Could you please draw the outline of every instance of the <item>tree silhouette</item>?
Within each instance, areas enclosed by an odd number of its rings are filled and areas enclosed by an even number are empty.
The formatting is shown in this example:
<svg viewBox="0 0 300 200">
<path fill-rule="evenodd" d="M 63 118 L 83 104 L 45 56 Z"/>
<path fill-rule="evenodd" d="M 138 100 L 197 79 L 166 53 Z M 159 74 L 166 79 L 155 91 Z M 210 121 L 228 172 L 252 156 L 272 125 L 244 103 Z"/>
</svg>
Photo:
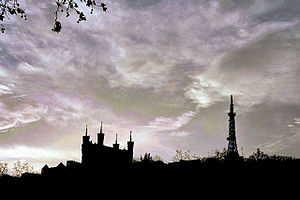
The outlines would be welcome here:
<svg viewBox="0 0 300 200">
<path fill-rule="evenodd" d="M 28 173 L 33 173 L 33 168 L 29 163 L 25 162 L 18 161 L 14 163 L 13 170 L 12 174 L 17 177 L 21 177 L 23 175 L 21 174 Z"/>
<path fill-rule="evenodd" d="M 8 17 L 15 15 L 19 16 L 24 19 L 27 20 L 26 14 L 25 11 L 20 5 L 18 1 L 19 0 L 0 0 L 0 21 L 4 21 L 4 19 L 11 19 Z M 4 33 L 5 31 L 5 27 L 1 22 L 1 32 Z"/>
<path fill-rule="evenodd" d="M 215 151 L 214 159 L 215 158 L 219 160 L 222 160 L 226 159 L 227 151 L 225 148 L 221 151 L 220 152 L 217 148 Z"/>
<path fill-rule="evenodd" d="M 250 160 L 254 160 L 259 161 L 257 160 L 262 160 L 270 158 L 269 155 L 266 154 L 259 149 L 261 148 L 257 148 L 257 151 L 255 152 L 251 155 L 249 157 Z"/>
<path fill-rule="evenodd" d="M 76 11 L 75 12 L 78 16 L 78 18 L 77 23 L 87 20 L 85 15 L 83 11 L 80 10 L 78 3 L 77 4 L 75 0 L 54 0 L 56 4 L 56 9 L 54 12 L 54 19 L 55 19 L 53 28 L 51 30 L 58 33 L 62 30 L 62 25 L 60 21 L 58 20 L 60 12 L 65 13 L 65 17 L 69 17 L 72 11 Z M 0 0 L 0 21 L 9 20 L 11 15 L 12 16 L 16 15 L 26 20 L 27 20 L 27 18 L 25 10 L 21 5 L 18 0 Z M 96 2 L 96 0 L 80 0 L 81 5 L 82 4 L 90 9 L 90 13 L 93 14 L 94 8 L 101 8 L 104 12 L 108 11 L 105 3 L 101 2 Z M 3 23 L 1 23 L 1 32 L 4 33 L 5 31 L 5 27 Z"/>
<path fill-rule="evenodd" d="M 145 164 L 149 164 L 149 163 L 153 162 L 152 155 L 151 157 L 150 153 L 145 153 L 143 158 L 143 156 L 140 157 L 140 161 Z"/>
<path fill-rule="evenodd" d="M 66 13 L 66 17 L 69 17 L 72 9 L 73 9 L 78 16 L 77 24 L 78 23 L 82 21 L 86 21 L 87 20 L 85 15 L 79 8 L 78 4 L 73 0 L 55 0 L 57 7 L 54 13 L 55 21 L 54 26 L 51 30 L 58 33 L 59 32 L 61 31 L 62 27 L 61 23 L 58 19 L 58 16 L 59 12 L 64 12 Z M 80 0 L 86 7 L 90 8 L 90 14 L 94 14 L 93 13 L 95 7 L 102 8 L 102 9 L 105 13 L 107 10 L 106 4 L 102 3 L 98 3 L 94 0 Z"/>
<path fill-rule="evenodd" d="M 8 174 L 8 163 L 2 162 L 0 162 L 0 176 L 3 175 Z"/>
<path fill-rule="evenodd" d="M 201 157 L 194 155 L 196 154 L 191 155 L 189 150 L 185 151 L 182 150 L 184 149 L 176 149 L 176 152 L 172 159 L 173 162 L 178 162 L 182 160 L 187 160 L 198 159 Z"/>
</svg>

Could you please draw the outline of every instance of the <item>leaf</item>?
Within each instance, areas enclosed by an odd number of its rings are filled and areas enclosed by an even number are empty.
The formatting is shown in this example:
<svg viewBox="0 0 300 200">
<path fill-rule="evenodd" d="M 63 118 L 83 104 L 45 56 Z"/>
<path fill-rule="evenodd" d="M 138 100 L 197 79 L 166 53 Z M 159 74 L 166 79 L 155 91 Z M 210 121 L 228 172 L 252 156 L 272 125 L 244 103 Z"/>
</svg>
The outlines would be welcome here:
<svg viewBox="0 0 300 200">
<path fill-rule="evenodd" d="M 60 33 L 59 32 L 61 31 L 62 27 L 60 22 L 59 21 L 55 21 L 55 23 L 53 29 L 50 29 L 54 32 Z"/>
</svg>

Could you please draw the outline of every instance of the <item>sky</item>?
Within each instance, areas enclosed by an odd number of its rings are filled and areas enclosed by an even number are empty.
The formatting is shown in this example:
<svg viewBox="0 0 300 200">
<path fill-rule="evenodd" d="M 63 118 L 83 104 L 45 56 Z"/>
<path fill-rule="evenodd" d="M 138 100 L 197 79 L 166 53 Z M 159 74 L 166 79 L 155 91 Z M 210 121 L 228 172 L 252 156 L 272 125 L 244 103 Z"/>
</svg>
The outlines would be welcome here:
<svg viewBox="0 0 300 200">
<path fill-rule="evenodd" d="M 258 148 L 269 154 L 273 154 L 300 157 L 300 1 L 295 0 L 106 0 L 108 13 L 96 9 L 91 16 L 88 9 L 82 7 L 87 17 L 87 22 L 76 23 L 76 15 L 71 12 L 71 17 L 67 18 L 60 14 L 59 18 L 62 24 L 62 32 L 56 33 L 51 31 L 54 21 L 55 1 L 23 0 L 22 4 L 26 11 L 28 20 L 13 18 L 5 22 L 6 32 L 0 36 L 0 161 L 9 162 L 24 160 L 38 169 L 45 165 L 54 166 L 67 160 L 81 161 L 81 142 L 87 124 L 89 134 L 95 143 L 101 120 L 105 135 L 104 144 L 111 147 L 117 133 L 121 149 L 126 147 L 130 130 L 135 143 L 134 157 L 138 158 L 146 152 L 154 156 L 159 156 L 167 162 L 171 161 L 177 149 L 182 149 L 202 157 L 210 155 L 217 149 L 221 150 L 227 147 L 229 98 L 233 94 L 236 113 L 236 133 L 239 153 L 248 156 Z"/>
</svg>

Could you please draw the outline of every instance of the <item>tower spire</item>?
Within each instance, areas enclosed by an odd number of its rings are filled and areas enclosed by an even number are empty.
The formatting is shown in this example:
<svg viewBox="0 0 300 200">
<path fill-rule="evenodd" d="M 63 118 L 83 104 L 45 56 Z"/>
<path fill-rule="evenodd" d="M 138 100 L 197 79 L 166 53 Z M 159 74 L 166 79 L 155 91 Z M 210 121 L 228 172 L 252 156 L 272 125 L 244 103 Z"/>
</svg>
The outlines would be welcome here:
<svg viewBox="0 0 300 200">
<path fill-rule="evenodd" d="M 117 136 L 119 135 L 116 134 L 115 144 L 113 144 L 113 148 L 118 150 L 119 148 L 119 144 L 117 142 Z"/>
<path fill-rule="evenodd" d="M 115 144 L 117 144 L 117 140 L 118 134 L 115 134 Z"/>
<path fill-rule="evenodd" d="M 103 122 L 101 122 L 100 129 L 100 133 L 102 133 L 102 130 Z"/>
<path fill-rule="evenodd" d="M 130 140 L 128 141 L 132 142 L 132 131 L 130 129 Z"/>
<path fill-rule="evenodd" d="M 88 125 L 86 125 L 85 136 L 87 136 L 88 132 L 88 127 L 87 129 Z"/>
<path fill-rule="evenodd" d="M 132 132 L 130 129 L 130 134 L 129 141 L 127 143 L 127 147 L 129 154 L 129 162 L 131 163 L 133 159 L 133 152 L 134 142 L 132 140 Z"/>
<path fill-rule="evenodd" d="M 229 136 L 227 137 L 228 143 L 227 155 L 232 158 L 235 157 L 239 156 L 238 153 L 236 139 L 235 123 L 235 119 L 236 113 L 234 112 L 234 108 L 233 97 L 231 94 L 230 99 L 230 112 L 228 113 L 229 119 Z"/>
<path fill-rule="evenodd" d="M 97 135 L 98 145 L 103 146 L 104 139 L 103 126 L 103 122 L 101 122 L 100 127 L 99 133 Z"/>
</svg>

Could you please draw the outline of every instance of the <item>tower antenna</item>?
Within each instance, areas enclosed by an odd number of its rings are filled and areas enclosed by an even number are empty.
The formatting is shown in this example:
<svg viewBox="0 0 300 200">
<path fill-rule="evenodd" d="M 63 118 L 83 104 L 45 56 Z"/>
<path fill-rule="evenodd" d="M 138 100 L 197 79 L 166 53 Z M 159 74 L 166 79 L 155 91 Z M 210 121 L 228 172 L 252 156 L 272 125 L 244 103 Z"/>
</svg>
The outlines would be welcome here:
<svg viewBox="0 0 300 200">
<path fill-rule="evenodd" d="M 88 132 L 88 127 L 87 129 L 88 125 L 86 125 L 85 136 L 87 136 Z"/>
<path fill-rule="evenodd" d="M 235 123 L 235 119 L 236 113 L 234 112 L 234 108 L 233 97 L 231 94 L 230 101 L 230 112 L 228 113 L 229 119 L 229 136 L 227 137 L 228 143 L 227 155 L 232 158 L 234 157 L 238 157 L 239 156 L 238 153 L 236 139 Z"/>
</svg>

